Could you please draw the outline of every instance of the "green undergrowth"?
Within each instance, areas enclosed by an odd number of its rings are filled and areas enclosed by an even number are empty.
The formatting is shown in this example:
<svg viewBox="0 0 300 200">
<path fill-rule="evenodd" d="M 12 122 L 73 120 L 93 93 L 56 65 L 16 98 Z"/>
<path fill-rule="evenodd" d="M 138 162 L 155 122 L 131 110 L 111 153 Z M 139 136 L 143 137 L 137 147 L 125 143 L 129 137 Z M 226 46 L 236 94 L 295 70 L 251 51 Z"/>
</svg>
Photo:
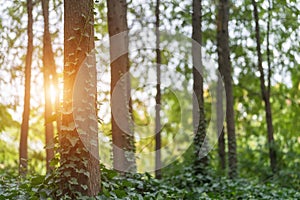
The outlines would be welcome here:
<svg viewBox="0 0 300 200">
<path fill-rule="evenodd" d="M 296 189 L 283 187 L 277 184 L 267 182 L 263 183 L 259 183 L 245 179 L 230 180 L 224 177 L 219 179 L 213 175 L 194 175 L 191 168 L 185 168 L 179 173 L 175 175 L 167 177 L 161 180 L 154 179 L 149 173 L 141 174 L 135 173 L 121 176 L 115 171 L 102 167 L 102 192 L 95 198 L 90 198 L 78 195 L 78 199 L 126 199 L 130 200 L 153 199 L 162 199 L 166 200 L 171 199 L 255 199 L 300 199 L 300 194 Z M 53 189 L 58 187 L 52 179 L 53 175 L 44 176 L 36 175 L 30 175 L 25 178 L 20 178 L 10 171 L 1 171 L 0 178 L 0 199 L 50 199 L 55 199 Z M 66 195 L 63 199 L 69 199 Z"/>
</svg>

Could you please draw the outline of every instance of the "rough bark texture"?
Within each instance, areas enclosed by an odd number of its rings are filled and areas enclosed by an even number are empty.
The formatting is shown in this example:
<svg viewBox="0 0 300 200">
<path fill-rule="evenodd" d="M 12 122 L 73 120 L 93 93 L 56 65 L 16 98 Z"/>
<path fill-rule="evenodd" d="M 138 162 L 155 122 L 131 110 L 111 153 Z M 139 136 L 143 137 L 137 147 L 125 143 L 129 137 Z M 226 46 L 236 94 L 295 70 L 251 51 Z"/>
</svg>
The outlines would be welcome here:
<svg viewBox="0 0 300 200">
<path fill-rule="evenodd" d="M 254 18 L 255 20 L 255 33 L 257 45 L 256 48 L 258 56 L 258 69 L 260 73 L 260 82 L 262 97 L 265 104 L 265 110 L 267 126 L 268 138 L 269 149 L 270 165 L 273 172 L 277 171 L 276 170 L 277 165 L 276 160 L 276 154 L 274 136 L 274 132 L 272 120 L 272 115 L 270 99 L 270 90 L 268 91 L 265 85 L 265 76 L 262 64 L 262 58 L 260 40 L 260 36 L 259 19 L 257 7 L 255 0 L 252 0 Z M 270 80 L 267 81 L 270 82 Z"/>
<path fill-rule="evenodd" d="M 19 150 L 19 173 L 24 176 L 27 172 L 27 165 L 28 155 L 27 150 L 28 146 L 27 142 L 28 138 L 29 123 L 30 109 L 30 99 L 31 77 L 31 67 L 32 63 L 33 43 L 33 29 L 32 31 L 33 22 L 32 11 L 33 7 L 32 0 L 27 0 L 28 25 L 27 30 L 28 40 L 28 44 L 26 57 L 25 74 L 25 85 L 24 106 L 23 115 L 21 127 L 20 143 Z"/>
<path fill-rule="evenodd" d="M 72 199 L 76 199 L 76 193 L 78 192 L 84 195 L 93 196 L 98 195 L 100 188 L 99 149 L 98 144 L 98 132 L 96 110 L 96 68 L 94 50 L 94 23 L 93 0 L 65 0 L 64 4 L 64 95 L 62 117 L 62 124 L 60 134 L 61 158 L 60 167 L 61 175 L 60 180 L 63 193 L 69 195 Z"/>
<path fill-rule="evenodd" d="M 203 89 L 203 73 L 202 54 L 201 50 L 202 40 L 202 7 L 201 0 L 193 0 L 193 7 L 192 22 L 193 30 L 192 34 L 193 44 L 192 50 L 193 60 L 193 80 L 194 78 L 193 87 L 193 91 L 195 96 L 193 100 L 194 101 L 193 116 L 194 136 L 195 160 L 194 164 L 196 173 L 204 173 L 203 169 L 208 165 L 208 159 L 206 148 L 205 140 L 206 134 L 206 126 L 204 106 Z"/>
<path fill-rule="evenodd" d="M 160 114 L 161 106 L 161 74 L 160 69 L 161 61 L 160 40 L 160 33 L 159 29 L 160 25 L 160 12 L 159 8 L 160 4 L 160 0 L 157 0 L 156 3 L 155 16 L 156 14 L 156 73 L 157 81 L 156 88 L 157 92 L 156 97 L 156 107 L 155 130 L 155 178 L 160 179 L 162 175 L 161 172 L 162 163 L 161 162 L 161 118 Z"/>
<path fill-rule="evenodd" d="M 51 99 L 50 86 L 52 85 L 54 86 L 52 79 L 53 77 L 53 73 L 57 73 L 55 71 L 56 67 L 55 66 L 54 55 L 52 50 L 51 37 L 49 30 L 49 0 L 42 0 L 42 7 L 44 19 L 44 24 L 43 47 L 43 65 L 44 83 L 45 105 L 45 111 L 44 115 L 45 121 L 45 128 L 46 150 L 46 166 L 48 173 L 51 169 L 51 168 L 49 164 L 51 160 L 54 156 L 53 142 L 54 136 L 54 131 L 52 118 L 53 110 L 53 102 L 52 104 Z"/>
<path fill-rule="evenodd" d="M 233 90 L 231 72 L 232 71 L 231 66 L 230 60 L 229 37 L 228 31 L 229 11 L 229 0 L 220 0 L 219 4 L 217 22 L 217 44 L 218 58 L 219 68 L 220 72 L 223 77 L 225 86 L 226 98 L 226 120 L 227 124 L 228 144 L 228 155 L 229 173 L 229 177 L 233 178 L 237 177 L 237 166 L 236 143 L 235 125 L 234 112 L 234 105 Z"/>
<path fill-rule="evenodd" d="M 128 49 L 128 39 L 127 8 L 126 0 L 107 0 L 108 12 L 108 27 L 110 39 L 111 74 L 111 98 L 112 120 L 112 131 L 113 153 L 113 165 L 115 169 L 121 172 L 136 171 L 135 156 L 135 151 L 132 120 L 130 91 L 131 89 L 130 83 Z"/>
<path fill-rule="evenodd" d="M 216 108 L 217 106 L 217 127 L 218 143 L 218 147 L 219 163 L 220 169 L 225 170 L 226 168 L 226 156 L 225 145 L 224 130 L 223 121 L 224 117 L 223 106 L 223 92 L 222 81 L 219 77 L 217 84 L 217 103 Z"/>
</svg>

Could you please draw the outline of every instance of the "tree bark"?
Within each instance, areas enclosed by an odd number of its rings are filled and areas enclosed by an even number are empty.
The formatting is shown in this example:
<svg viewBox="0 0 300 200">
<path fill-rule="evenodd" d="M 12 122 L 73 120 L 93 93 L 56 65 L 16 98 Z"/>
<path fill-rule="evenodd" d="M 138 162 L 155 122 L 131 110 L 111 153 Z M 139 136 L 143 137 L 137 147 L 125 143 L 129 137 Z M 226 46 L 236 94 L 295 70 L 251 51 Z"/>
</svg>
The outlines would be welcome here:
<svg viewBox="0 0 300 200">
<path fill-rule="evenodd" d="M 33 43 L 33 29 L 32 31 L 33 23 L 33 18 L 32 13 L 33 7 L 32 0 L 27 0 L 28 25 L 27 30 L 28 40 L 28 44 L 26 57 L 25 74 L 25 85 L 24 106 L 23 115 L 22 119 L 21 130 L 20 140 L 19 153 L 19 165 L 20 163 L 19 169 L 19 173 L 24 176 L 27 172 L 28 158 L 28 133 L 29 127 L 30 105 L 30 100 L 31 78 L 31 67 L 32 63 Z"/>
<path fill-rule="evenodd" d="M 155 113 L 156 111 L 155 122 L 155 178 L 160 179 L 162 175 L 161 172 L 162 163 L 161 162 L 161 118 L 160 114 L 161 108 L 161 73 L 160 69 L 161 61 L 160 40 L 160 33 L 159 29 L 160 25 L 160 10 L 159 8 L 160 4 L 160 0 L 157 0 L 156 3 L 155 16 L 156 14 L 156 73 L 157 81 L 156 88 L 157 92 L 156 97 L 156 107 Z"/>
<path fill-rule="evenodd" d="M 259 19 L 257 7 L 255 0 L 252 0 L 253 9 L 253 13 L 255 21 L 255 33 L 257 46 L 256 47 L 257 52 L 258 56 L 258 68 L 260 75 L 260 80 L 261 92 L 263 100 L 265 104 L 265 112 L 266 116 L 267 130 L 269 149 L 270 166 L 273 173 L 276 172 L 277 163 L 276 160 L 276 152 L 275 147 L 274 134 L 271 105 L 270 100 L 270 89 L 268 90 L 267 89 L 265 85 L 265 76 L 262 64 L 262 56 L 261 51 L 260 36 Z M 270 83 L 270 77 L 268 81 Z M 268 87 L 270 88 L 270 85 Z M 270 71 L 269 74 L 270 76 Z"/>
<path fill-rule="evenodd" d="M 219 165 L 222 170 L 225 170 L 226 168 L 226 156 L 225 145 L 224 130 L 223 121 L 224 117 L 223 106 L 223 92 L 222 81 L 219 77 L 218 79 L 217 86 L 217 106 L 216 104 L 217 110 L 217 126 L 218 144 L 218 149 L 219 161 Z"/>
<path fill-rule="evenodd" d="M 60 169 L 61 175 L 60 179 L 61 183 L 60 185 L 64 195 L 68 195 L 73 199 L 77 198 L 78 193 L 89 196 L 94 196 L 98 194 L 100 190 L 100 175 L 99 156 L 98 137 L 97 116 L 96 101 L 97 89 L 96 68 L 94 46 L 94 23 L 93 0 L 65 0 L 64 5 L 64 95 L 62 117 L 62 123 L 60 133 L 60 150 L 61 156 Z"/>
<path fill-rule="evenodd" d="M 203 89 L 203 74 L 202 53 L 201 49 L 202 43 L 202 7 L 201 0 L 193 0 L 193 7 L 192 22 L 193 30 L 192 34 L 193 44 L 192 48 L 193 64 L 193 91 L 195 95 L 193 99 L 194 103 L 193 104 L 193 115 L 194 137 L 194 146 L 195 160 L 194 165 L 196 173 L 204 173 L 204 168 L 208 166 L 208 159 L 206 148 L 205 140 L 206 134 L 206 126 L 204 106 Z"/>
<path fill-rule="evenodd" d="M 51 100 L 50 85 L 54 86 L 52 79 L 53 77 L 53 70 L 55 73 L 55 66 L 54 55 L 52 50 L 51 37 L 49 29 L 49 0 L 42 0 L 42 7 L 44 20 L 44 24 L 43 47 L 43 65 L 44 83 L 45 105 L 45 111 L 44 115 L 45 121 L 45 129 L 46 151 L 46 168 L 48 173 L 51 169 L 50 165 L 49 165 L 51 160 L 54 156 L 53 139 L 54 141 L 54 131 L 52 118 L 53 104 Z"/>
<path fill-rule="evenodd" d="M 234 102 L 233 93 L 232 78 L 231 74 L 232 72 L 230 60 L 229 37 L 228 29 L 229 13 L 229 0 L 220 0 L 219 4 L 217 20 L 217 42 L 218 60 L 219 68 L 220 72 L 223 77 L 225 86 L 226 98 L 226 117 L 228 140 L 228 155 L 229 173 L 229 177 L 233 178 L 237 177 L 237 166 L 236 143 L 235 123 L 234 114 Z"/>
<path fill-rule="evenodd" d="M 110 39 L 111 75 L 111 93 L 112 127 L 113 157 L 113 167 L 120 172 L 136 171 L 134 138 L 131 107 L 131 99 L 130 90 L 131 92 L 129 69 L 128 46 L 129 45 L 128 36 L 127 11 L 127 5 L 126 0 L 107 0 L 108 11 L 107 15 L 108 17 L 108 27 Z"/>
</svg>

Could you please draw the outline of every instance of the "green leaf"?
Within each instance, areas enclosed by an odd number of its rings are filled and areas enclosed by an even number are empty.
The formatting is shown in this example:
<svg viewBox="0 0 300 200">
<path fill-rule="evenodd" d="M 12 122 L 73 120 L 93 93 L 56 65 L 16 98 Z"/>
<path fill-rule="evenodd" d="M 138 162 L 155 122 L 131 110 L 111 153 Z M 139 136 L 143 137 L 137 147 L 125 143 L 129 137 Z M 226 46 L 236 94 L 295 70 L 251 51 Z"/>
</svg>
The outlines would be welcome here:
<svg viewBox="0 0 300 200">
<path fill-rule="evenodd" d="M 70 177 L 71 176 L 71 172 L 70 171 L 66 171 L 62 174 L 66 177 Z"/>
<path fill-rule="evenodd" d="M 114 190 L 114 192 L 117 196 L 118 198 L 122 198 L 127 196 L 125 191 L 124 190 L 116 189 L 118 190 Z"/>
<path fill-rule="evenodd" d="M 31 184 L 33 185 L 37 185 L 42 184 L 45 178 L 44 176 L 36 176 L 31 179 Z"/>
<path fill-rule="evenodd" d="M 89 178 L 90 178 L 90 173 L 87 171 L 85 171 L 84 174 L 86 176 Z"/>
<path fill-rule="evenodd" d="M 73 185 L 78 185 L 78 182 L 76 178 L 73 177 L 69 180 L 68 181 L 69 183 Z"/>
<path fill-rule="evenodd" d="M 80 186 L 85 190 L 89 189 L 88 188 L 88 186 L 86 185 L 81 184 Z"/>
</svg>

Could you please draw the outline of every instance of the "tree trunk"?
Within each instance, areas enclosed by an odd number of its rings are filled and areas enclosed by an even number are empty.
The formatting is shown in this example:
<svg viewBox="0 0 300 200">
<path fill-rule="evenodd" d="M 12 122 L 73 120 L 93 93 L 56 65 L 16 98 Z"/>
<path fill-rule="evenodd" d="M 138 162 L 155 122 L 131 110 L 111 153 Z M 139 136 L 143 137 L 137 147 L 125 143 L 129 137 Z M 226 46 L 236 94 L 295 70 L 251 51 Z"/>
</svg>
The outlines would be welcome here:
<svg viewBox="0 0 300 200">
<path fill-rule="evenodd" d="M 52 49 L 51 38 L 49 30 L 49 0 L 42 0 L 42 7 L 44 19 L 44 25 L 43 48 L 43 66 L 44 82 L 45 104 L 45 111 L 44 115 L 45 121 L 45 129 L 46 151 L 46 165 L 47 171 L 48 173 L 51 169 L 50 165 L 49 165 L 51 160 L 54 156 L 54 150 L 53 146 L 54 132 L 52 117 L 53 104 L 51 100 L 50 86 L 53 85 L 52 76 L 52 72 L 55 71 L 55 66 L 54 55 Z"/>
<path fill-rule="evenodd" d="M 192 50 L 193 62 L 193 80 L 194 78 L 193 87 L 193 91 L 195 95 L 194 99 L 193 108 L 193 116 L 194 136 L 195 160 L 194 165 L 196 173 L 203 173 L 203 169 L 208 166 L 208 158 L 207 154 L 205 141 L 206 133 L 206 126 L 204 106 L 203 89 L 203 74 L 202 53 L 201 49 L 202 43 L 202 7 L 201 0 L 193 0 L 193 7 L 192 22 L 193 30 L 192 34 L 193 44 Z"/>
<path fill-rule="evenodd" d="M 61 156 L 60 169 L 61 175 L 60 179 L 61 183 L 60 185 L 64 195 L 69 195 L 72 199 L 76 199 L 78 193 L 90 196 L 94 196 L 98 194 L 100 189 L 100 176 L 98 135 L 96 101 L 97 89 L 96 68 L 94 46 L 94 23 L 93 0 L 64 0 L 64 95 L 62 117 L 62 123 L 60 133 L 60 150 Z"/>
<path fill-rule="evenodd" d="M 160 0 L 156 0 L 156 8 L 155 12 L 156 18 L 156 73 L 157 81 L 156 88 L 157 92 L 156 97 L 156 107 L 155 130 L 155 178 L 160 179 L 162 175 L 161 172 L 162 163 L 161 162 L 161 118 L 160 114 L 161 106 L 161 74 L 160 69 L 161 61 L 160 40 L 160 33 L 159 29 L 160 25 L 160 12 L 159 8 L 160 4 Z"/>
<path fill-rule="evenodd" d="M 268 90 L 266 91 L 268 91 L 268 95 L 270 96 L 271 88 L 271 75 L 272 77 L 271 68 L 271 59 L 270 42 L 270 31 L 271 15 L 271 0 L 268 0 L 269 7 L 268 8 L 268 14 L 267 31 L 267 55 L 268 71 L 268 87 L 267 85 Z"/>
<path fill-rule="evenodd" d="M 226 96 L 226 116 L 228 139 L 228 154 L 229 174 L 229 178 L 233 178 L 237 177 L 237 166 L 236 143 L 235 125 L 234 112 L 234 107 L 233 90 L 231 72 L 232 71 L 231 66 L 230 60 L 229 37 L 228 31 L 229 11 L 229 0 L 220 0 L 219 5 L 217 20 L 217 40 L 218 60 L 219 68 L 220 72 L 224 79 L 225 88 Z"/>
<path fill-rule="evenodd" d="M 32 13 L 33 7 L 32 0 L 27 0 L 28 25 L 27 31 L 28 37 L 28 44 L 26 57 L 25 74 L 25 87 L 24 104 L 23 119 L 22 117 L 21 132 L 20 140 L 19 153 L 20 153 L 19 158 L 19 173 L 24 176 L 27 172 L 27 168 L 28 162 L 27 164 L 28 156 L 27 150 L 28 148 L 28 137 L 29 123 L 30 109 L 30 105 L 31 73 L 32 58 L 33 48 L 33 29 L 32 31 L 33 23 L 33 18 Z"/>
<path fill-rule="evenodd" d="M 273 174 L 276 170 L 277 165 L 276 160 L 276 154 L 274 136 L 273 138 L 274 133 L 272 119 L 272 114 L 270 100 L 270 88 L 268 92 L 265 85 L 265 77 L 263 68 L 262 63 L 262 58 L 260 40 L 260 36 L 259 19 L 257 7 L 255 0 L 252 0 L 252 4 L 254 9 L 253 11 L 255 22 L 255 26 L 256 38 L 257 46 L 256 48 L 258 56 L 258 69 L 260 73 L 260 82 L 262 97 L 265 104 L 265 110 L 267 126 L 268 138 L 269 150 L 270 164 Z M 270 83 L 270 77 L 269 79 L 269 85 Z"/>
<path fill-rule="evenodd" d="M 130 90 L 131 92 L 129 69 L 128 46 L 127 5 L 126 0 L 107 0 L 108 12 L 108 27 L 110 39 L 111 76 L 111 93 L 112 127 L 113 157 L 113 167 L 120 172 L 136 171 L 135 156 L 135 150 L 132 120 Z"/>
<path fill-rule="evenodd" d="M 218 79 L 217 86 L 217 103 L 216 108 L 217 106 L 217 129 L 218 141 L 218 145 L 219 165 L 221 170 L 225 170 L 226 168 L 226 156 L 225 145 L 224 130 L 223 121 L 224 117 L 223 106 L 223 92 L 222 81 L 219 77 Z"/>
</svg>

